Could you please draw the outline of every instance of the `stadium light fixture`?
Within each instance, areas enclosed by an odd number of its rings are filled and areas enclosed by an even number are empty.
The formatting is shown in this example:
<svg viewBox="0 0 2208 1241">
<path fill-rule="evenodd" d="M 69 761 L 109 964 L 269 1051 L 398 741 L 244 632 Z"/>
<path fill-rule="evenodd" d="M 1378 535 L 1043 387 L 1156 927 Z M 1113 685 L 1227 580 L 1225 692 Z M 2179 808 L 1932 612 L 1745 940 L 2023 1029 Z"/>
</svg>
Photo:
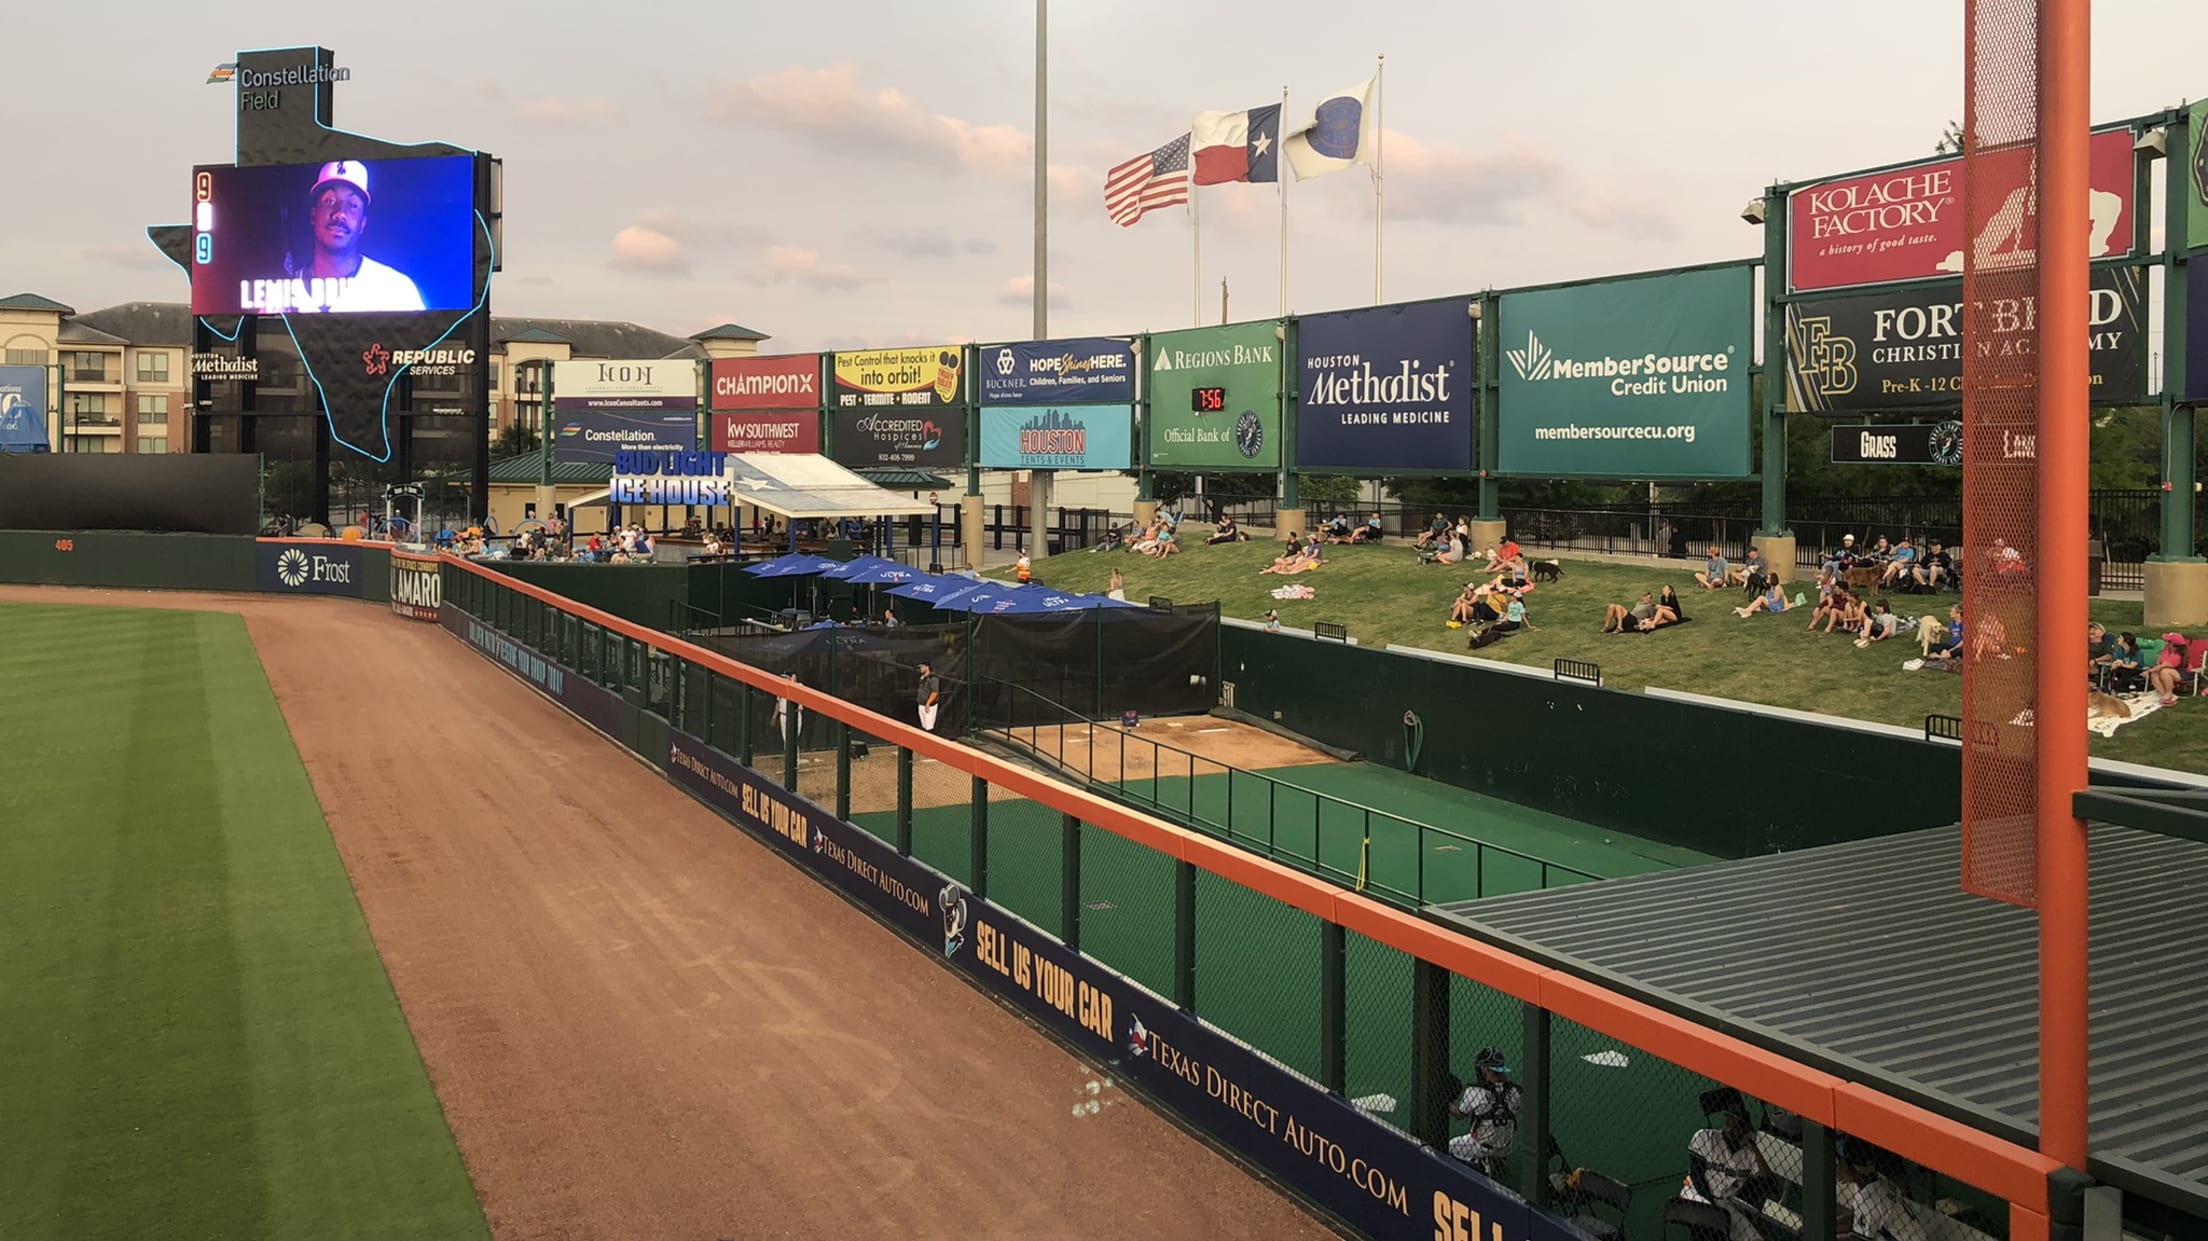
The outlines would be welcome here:
<svg viewBox="0 0 2208 1241">
<path fill-rule="evenodd" d="M 1765 223 L 1766 211 L 1766 204 L 1764 199 L 1759 197 L 1750 201 L 1740 212 L 1740 218 L 1749 225 L 1760 226 Z"/>
<path fill-rule="evenodd" d="M 2135 139 L 2133 148 L 2135 152 L 2143 154 L 2150 158 L 2162 158 L 2167 156 L 2168 132 L 2166 127 L 2157 126 L 2143 130 Z"/>
</svg>

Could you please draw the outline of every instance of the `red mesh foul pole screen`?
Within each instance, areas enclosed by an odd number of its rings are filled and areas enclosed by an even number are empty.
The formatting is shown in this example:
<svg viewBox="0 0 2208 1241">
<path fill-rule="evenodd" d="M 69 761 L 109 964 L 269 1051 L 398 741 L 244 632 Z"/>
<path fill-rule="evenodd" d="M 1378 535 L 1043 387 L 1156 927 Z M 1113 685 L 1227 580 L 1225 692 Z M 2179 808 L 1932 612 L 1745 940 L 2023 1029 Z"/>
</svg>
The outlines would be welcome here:
<svg viewBox="0 0 2208 1241">
<path fill-rule="evenodd" d="M 1964 247 L 1964 769 L 1962 886 L 1971 892 L 2039 910 L 2040 1134 L 2042 1152 L 2082 1170 L 2087 1156 L 2088 983 L 2086 837 L 2069 804 L 2087 780 L 2085 682 L 2077 661 L 2085 631 L 2088 444 L 2088 132 L 2089 0 L 1965 0 Z"/>
</svg>

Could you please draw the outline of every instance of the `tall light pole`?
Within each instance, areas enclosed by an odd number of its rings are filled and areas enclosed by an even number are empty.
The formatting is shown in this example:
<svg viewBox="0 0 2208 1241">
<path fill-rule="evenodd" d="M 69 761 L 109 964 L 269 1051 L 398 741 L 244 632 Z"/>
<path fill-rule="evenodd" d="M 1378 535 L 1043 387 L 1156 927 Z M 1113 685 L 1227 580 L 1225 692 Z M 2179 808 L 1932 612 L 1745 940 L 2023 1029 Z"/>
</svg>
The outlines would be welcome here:
<svg viewBox="0 0 2208 1241">
<path fill-rule="evenodd" d="M 1047 340 L 1048 327 L 1047 230 L 1048 202 L 1047 179 L 1047 0 L 1035 0 L 1035 74 L 1033 276 L 1031 340 Z M 1052 474 L 1044 469 L 1030 470 L 1032 555 L 1039 557 L 1048 553 L 1046 512 L 1049 500 Z"/>
</svg>

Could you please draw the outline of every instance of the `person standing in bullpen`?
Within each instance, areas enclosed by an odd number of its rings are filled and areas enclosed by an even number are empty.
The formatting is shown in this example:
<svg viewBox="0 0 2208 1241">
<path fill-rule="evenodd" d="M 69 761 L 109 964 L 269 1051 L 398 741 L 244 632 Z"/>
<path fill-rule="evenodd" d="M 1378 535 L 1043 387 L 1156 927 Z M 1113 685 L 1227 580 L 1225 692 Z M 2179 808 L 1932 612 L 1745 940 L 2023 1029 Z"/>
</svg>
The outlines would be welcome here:
<svg viewBox="0 0 2208 1241">
<path fill-rule="evenodd" d="M 940 704 L 940 680 L 929 662 L 922 662 L 919 666 L 919 680 L 916 693 L 919 721 L 923 730 L 934 733 Z"/>
<path fill-rule="evenodd" d="M 362 162 L 346 160 L 323 164 L 308 198 L 315 254 L 310 264 L 296 275 L 306 278 L 320 309 L 338 312 L 393 312 L 425 310 L 425 302 L 414 281 L 399 271 L 362 254 L 359 246 L 367 231 L 370 202 L 368 170 Z"/>
</svg>

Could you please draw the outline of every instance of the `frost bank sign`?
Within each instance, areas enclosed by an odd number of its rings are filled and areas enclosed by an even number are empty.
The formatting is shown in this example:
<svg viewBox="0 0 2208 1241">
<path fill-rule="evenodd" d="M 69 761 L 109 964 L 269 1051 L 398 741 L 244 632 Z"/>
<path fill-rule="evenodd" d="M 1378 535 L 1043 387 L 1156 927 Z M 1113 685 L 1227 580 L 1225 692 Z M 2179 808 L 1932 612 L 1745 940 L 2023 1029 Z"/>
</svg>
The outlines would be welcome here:
<svg viewBox="0 0 2208 1241">
<path fill-rule="evenodd" d="M 1539 477 L 1738 479 L 1749 475 L 1752 271 L 1744 266 L 1605 282 L 1504 295 L 1497 318 L 1504 363 L 1499 367 L 1498 470 L 1505 474 Z"/>
</svg>

